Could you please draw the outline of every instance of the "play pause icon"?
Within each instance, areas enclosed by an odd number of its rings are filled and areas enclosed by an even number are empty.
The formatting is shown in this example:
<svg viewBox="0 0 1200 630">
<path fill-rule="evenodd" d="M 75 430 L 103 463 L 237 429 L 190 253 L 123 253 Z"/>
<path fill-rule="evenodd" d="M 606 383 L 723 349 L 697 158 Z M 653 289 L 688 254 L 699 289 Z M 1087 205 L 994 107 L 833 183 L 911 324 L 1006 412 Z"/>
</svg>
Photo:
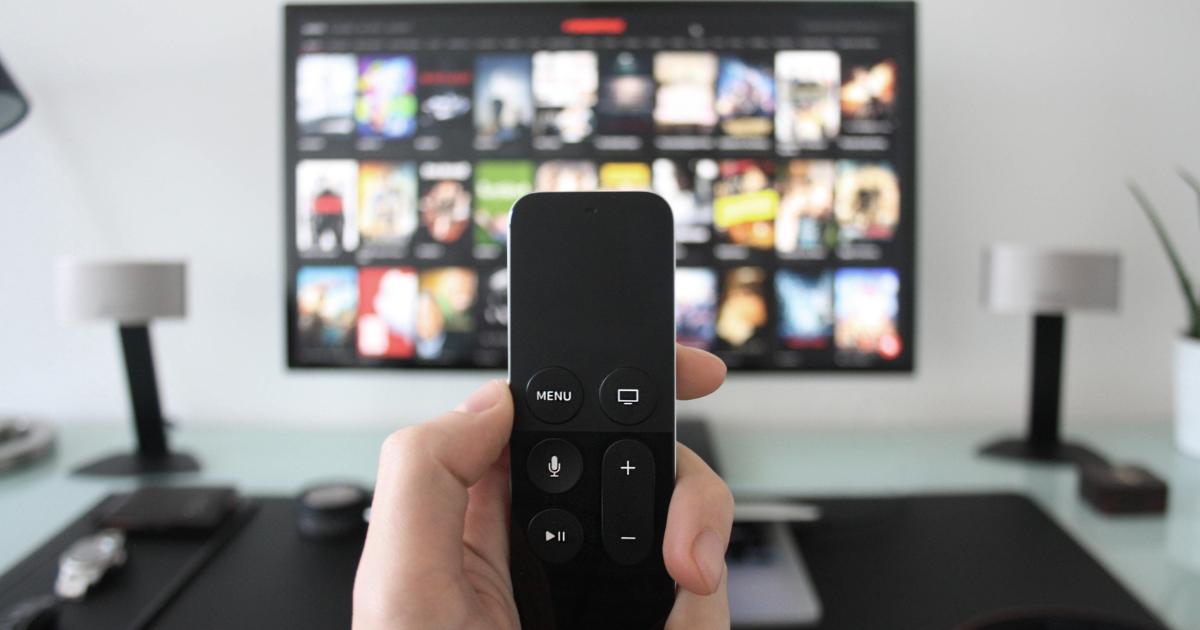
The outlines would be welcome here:
<svg viewBox="0 0 1200 630">
<path fill-rule="evenodd" d="M 554 532 L 547 530 L 545 533 L 545 540 L 550 541 L 565 542 L 566 540 L 565 531 L 560 531 Z"/>
</svg>

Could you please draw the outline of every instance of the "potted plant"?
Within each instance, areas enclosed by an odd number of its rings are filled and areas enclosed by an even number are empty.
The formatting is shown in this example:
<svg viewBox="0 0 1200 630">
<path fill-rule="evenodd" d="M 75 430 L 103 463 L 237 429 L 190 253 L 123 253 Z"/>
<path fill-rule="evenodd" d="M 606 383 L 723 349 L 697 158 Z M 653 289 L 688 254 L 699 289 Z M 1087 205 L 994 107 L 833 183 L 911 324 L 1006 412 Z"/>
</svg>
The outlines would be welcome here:
<svg viewBox="0 0 1200 630">
<path fill-rule="evenodd" d="M 1200 459 L 1200 303 L 1190 276 L 1159 215 L 1143 191 L 1135 183 L 1129 182 L 1129 189 L 1149 220 L 1166 253 L 1175 274 L 1185 301 L 1188 315 L 1188 326 L 1176 342 L 1174 361 L 1175 436 L 1178 449 L 1188 455 Z M 1179 173 L 1186 184 L 1200 197 L 1200 179 L 1181 169 Z"/>
</svg>

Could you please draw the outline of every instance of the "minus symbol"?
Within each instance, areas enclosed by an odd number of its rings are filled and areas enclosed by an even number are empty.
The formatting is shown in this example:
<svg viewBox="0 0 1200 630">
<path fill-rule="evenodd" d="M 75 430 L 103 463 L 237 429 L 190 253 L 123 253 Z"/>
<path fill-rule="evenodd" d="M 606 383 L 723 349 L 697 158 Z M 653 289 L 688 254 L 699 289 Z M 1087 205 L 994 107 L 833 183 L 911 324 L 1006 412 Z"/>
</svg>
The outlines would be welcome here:
<svg viewBox="0 0 1200 630">
<path fill-rule="evenodd" d="M 619 538 L 622 540 L 636 540 L 636 537 L 632 536 L 623 536 Z"/>
</svg>

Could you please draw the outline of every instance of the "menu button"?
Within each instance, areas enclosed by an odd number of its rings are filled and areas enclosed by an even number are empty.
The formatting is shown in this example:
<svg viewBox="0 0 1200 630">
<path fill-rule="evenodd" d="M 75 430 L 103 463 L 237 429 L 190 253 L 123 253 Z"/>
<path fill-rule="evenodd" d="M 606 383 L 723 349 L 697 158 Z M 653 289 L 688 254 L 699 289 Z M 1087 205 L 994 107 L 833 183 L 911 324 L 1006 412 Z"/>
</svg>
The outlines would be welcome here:
<svg viewBox="0 0 1200 630">
<path fill-rule="evenodd" d="M 526 403 L 534 415 L 544 422 L 555 424 L 566 422 L 577 414 L 582 404 L 583 391 L 580 381 L 569 371 L 560 367 L 547 367 L 535 373 L 526 386 Z"/>
</svg>

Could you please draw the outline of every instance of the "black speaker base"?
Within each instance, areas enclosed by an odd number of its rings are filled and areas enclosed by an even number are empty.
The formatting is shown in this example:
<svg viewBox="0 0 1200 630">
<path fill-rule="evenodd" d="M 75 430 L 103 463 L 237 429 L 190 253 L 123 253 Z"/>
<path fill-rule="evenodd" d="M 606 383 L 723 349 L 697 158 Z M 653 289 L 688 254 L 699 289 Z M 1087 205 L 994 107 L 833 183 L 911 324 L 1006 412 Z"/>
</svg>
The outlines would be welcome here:
<svg viewBox="0 0 1200 630">
<path fill-rule="evenodd" d="M 1038 463 L 1084 465 L 1105 465 L 1107 460 L 1087 446 L 1068 442 L 1062 442 L 1050 445 L 1038 445 L 1021 438 L 1012 439 L 1003 439 L 987 444 L 980 448 L 979 453 L 984 456 Z"/>
<path fill-rule="evenodd" d="M 71 474 L 82 476 L 132 476 L 177 473 L 194 472 L 200 470 L 199 462 L 191 455 L 184 453 L 169 453 L 162 456 L 152 457 L 144 456 L 134 453 L 125 453 L 112 455 L 83 465 L 73 470 Z"/>
</svg>

